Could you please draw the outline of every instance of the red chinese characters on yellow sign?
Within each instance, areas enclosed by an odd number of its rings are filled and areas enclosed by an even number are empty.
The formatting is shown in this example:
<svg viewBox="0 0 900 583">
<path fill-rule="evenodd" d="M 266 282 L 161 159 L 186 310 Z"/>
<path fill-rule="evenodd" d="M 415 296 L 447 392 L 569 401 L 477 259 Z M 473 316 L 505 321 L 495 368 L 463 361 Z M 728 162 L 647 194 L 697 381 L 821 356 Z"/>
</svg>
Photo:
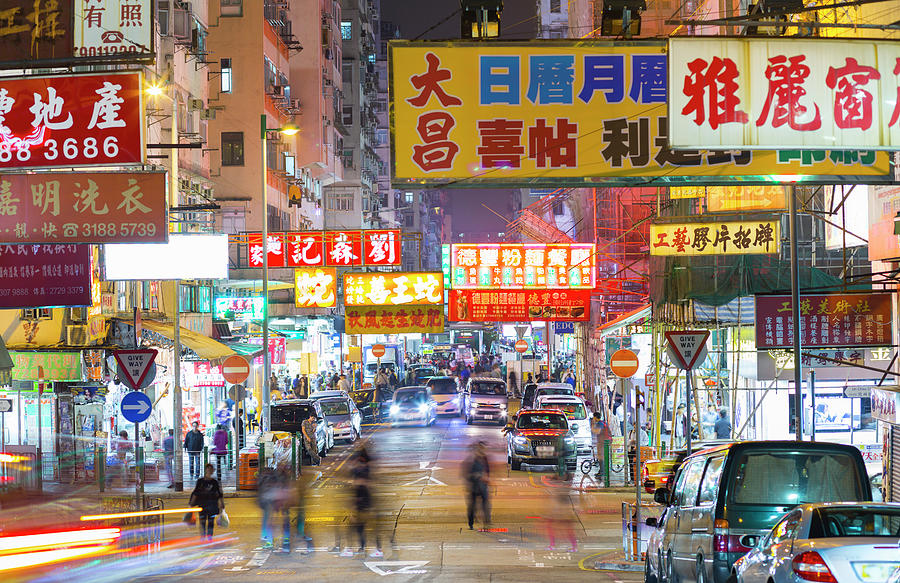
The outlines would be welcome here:
<svg viewBox="0 0 900 583">
<path fill-rule="evenodd" d="M 77 243 L 166 242 L 168 233 L 165 185 L 165 172 L 143 172 L 139 173 L 55 173 L 33 174 L 0 174 L 0 243 Z"/>
<path fill-rule="evenodd" d="M 369 307 L 346 307 L 345 312 L 345 326 L 347 334 L 378 334 L 401 333 L 440 333 L 444 331 L 443 306 L 371 306 Z"/>
<path fill-rule="evenodd" d="M 336 306 L 337 289 L 336 284 L 336 268 L 296 268 L 295 273 L 295 307 L 332 307 Z"/>
<path fill-rule="evenodd" d="M 430 305 L 443 304 L 443 274 L 439 272 L 405 272 L 383 273 L 374 272 L 370 273 L 344 273 L 344 300 L 345 306 Z"/>
</svg>

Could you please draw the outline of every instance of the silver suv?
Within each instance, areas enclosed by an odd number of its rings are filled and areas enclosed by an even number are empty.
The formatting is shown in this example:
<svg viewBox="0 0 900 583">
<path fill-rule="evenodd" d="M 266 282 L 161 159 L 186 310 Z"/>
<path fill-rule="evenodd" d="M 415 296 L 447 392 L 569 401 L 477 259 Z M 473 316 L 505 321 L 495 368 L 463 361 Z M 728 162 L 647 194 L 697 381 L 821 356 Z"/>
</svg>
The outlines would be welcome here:
<svg viewBox="0 0 900 583">
<path fill-rule="evenodd" d="M 502 380 L 495 377 L 471 377 L 468 381 L 463 395 L 464 405 L 463 412 L 468 425 L 476 421 L 489 421 L 496 422 L 500 425 L 505 425 L 507 421 L 508 399 L 506 383 Z"/>
</svg>

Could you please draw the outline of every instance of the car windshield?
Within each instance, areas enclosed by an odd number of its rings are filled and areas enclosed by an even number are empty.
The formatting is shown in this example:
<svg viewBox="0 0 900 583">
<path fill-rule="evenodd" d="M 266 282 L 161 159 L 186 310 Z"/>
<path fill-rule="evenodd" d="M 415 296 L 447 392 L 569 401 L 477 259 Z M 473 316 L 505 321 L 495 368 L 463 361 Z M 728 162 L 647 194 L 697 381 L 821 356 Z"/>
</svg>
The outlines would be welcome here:
<svg viewBox="0 0 900 583">
<path fill-rule="evenodd" d="M 731 502 L 738 504 L 763 504 L 769 506 L 785 505 L 790 506 L 806 503 L 821 502 L 856 501 L 863 499 L 857 467 L 852 456 L 839 452 L 802 452 L 778 451 L 770 452 L 752 451 L 742 455 L 735 467 L 734 485 L 731 489 Z"/>
<path fill-rule="evenodd" d="M 543 403 L 539 408 L 548 409 L 557 409 L 563 411 L 568 419 L 577 420 L 582 420 L 586 418 L 586 410 L 583 404 L 579 403 Z"/>
<path fill-rule="evenodd" d="M 400 391 L 394 394 L 394 402 L 397 404 L 406 404 L 419 403 L 425 400 L 425 391 Z"/>
<path fill-rule="evenodd" d="M 420 379 L 435 376 L 437 373 L 435 369 L 430 367 L 423 367 L 415 370 L 414 373 L 415 377 Z"/>
<path fill-rule="evenodd" d="M 888 537 L 895 538 L 900 537 L 900 508 L 862 508 L 856 507 L 838 508 L 819 508 L 812 517 L 809 538 L 866 537 Z"/>
<path fill-rule="evenodd" d="M 337 415 L 346 415 L 350 413 L 350 409 L 348 401 L 344 400 L 338 400 L 324 400 L 320 402 L 324 415 L 328 416 Z"/>
<path fill-rule="evenodd" d="M 432 394 L 456 394 L 457 392 L 456 383 L 451 379 L 442 379 L 440 380 L 433 380 L 430 385 L 432 389 Z"/>
<path fill-rule="evenodd" d="M 569 388 L 539 388 L 538 391 L 538 395 L 573 395 L 574 391 Z"/>
<path fill-rule="evenodd" d="M 300 425 L 309 416 L 311 409 L 310 405 L 306 404 L 288 404 L 286 405 L 279 405 L 271 407 L 271 427 L 273 431 L 285 431 L 294 432 L 299 431 Z"/>
<path fill-rule="evenodd" d="M 520 414 L 517 424 L 518 429 L 568 429 L 568 424 L 565 417 L 560 414 L 546 413 L 548 414 Z"/>
<path fill-rule="evenodd" d="M 471 382 L 471 393 L 478 395 L 506 395 L 506 389 L 502 382 Z"/>
</svg>

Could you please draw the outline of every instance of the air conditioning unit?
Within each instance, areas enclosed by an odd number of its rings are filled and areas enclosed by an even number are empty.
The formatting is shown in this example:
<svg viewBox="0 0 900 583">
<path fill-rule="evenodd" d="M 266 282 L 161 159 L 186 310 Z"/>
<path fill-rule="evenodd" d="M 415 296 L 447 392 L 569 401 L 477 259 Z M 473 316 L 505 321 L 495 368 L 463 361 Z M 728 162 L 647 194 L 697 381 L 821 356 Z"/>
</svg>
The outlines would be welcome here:
<svg viewBox="0 0 900 583">
<path fill-rule="evenodd" d="M 87 325 L 70 325 L 66 327 L 67 346 L 85 346 L 88 342 L 88 329 Z"/>
<path fill-rule="evenodd" d="M 202 110 L 204 105 L 203 100 L 201 99 L 192 99 L 194 98 L 188 100 L 189 110 L 192 111 Z"/>
<path fill-rule="evenodd" d="M 200 120 L 211 120 L 215 119 L 216 115 L 216 109 L 200 109 Z"/>
</svg>

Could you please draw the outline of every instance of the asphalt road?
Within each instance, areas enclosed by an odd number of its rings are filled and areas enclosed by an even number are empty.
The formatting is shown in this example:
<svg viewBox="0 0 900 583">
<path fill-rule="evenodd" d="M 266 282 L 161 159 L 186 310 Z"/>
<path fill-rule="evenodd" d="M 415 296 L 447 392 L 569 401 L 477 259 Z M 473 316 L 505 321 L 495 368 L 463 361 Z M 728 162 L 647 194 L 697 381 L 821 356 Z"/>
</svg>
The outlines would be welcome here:
<svg viewBox="0 0 900 583">
<path fill-rule="evenodd" d="M 313 553 L 300 553 L 300 540 L 289 553 L 262 550 L 260 540 L 261 513 L 254 497 L 229 498 L 226 505 L 232 524 L 226 529 L 217 529 L 216 544 L 200 550 L 192 561 L 181 562 L 141 581 L 168 581 L 191 578 L 222 581 L 274 581 L 313 576 L 315 581 L 389 580 L 401 582 L 446 580 L 525 581 L 552 577 L 554 581 L 638 581 L 639 574 L 593 570 L 594 561 L 614 556 L 621 548 L 620 508 L 622 499 L 634 499 L 630 494 L 597 492 L 591 479 L 578 474 L 569 486 L 555 480 L 550 467 L 513 472 L 507 469 L 504 439 L 498 426 L 466 425 L 460 418 L 440 419 L 435 426 L 392 428 L 388 426 L 367 427 L 362 442 L 375 454 L 378 519 L 366 553 L 343 558 L 333 549 L 359 546 L 350 528 L 344 479 L 352 446 L 336 446 L 319 467 L 303 468 L 312 483 L 308 501 L 307 531 L 313 538 Z M 491 490 L 493 509 L 491 529 L 467 529 L 463 482 L 460 467 L 472 442 L 479 440 L 487 442 L 492 464 Z M 194 531 L 173 520 L 166 530 L 166 539 L 194 535 Z M 549 549 L 547 533 L 548 518 L 562 530 L 554 549 Z M 380 535 L 384 557 L 369 557 L 375 548 L 375 529 Z M 564 529 L 571 524 L 578 547 L 572 552 Z"/>
</svg>

